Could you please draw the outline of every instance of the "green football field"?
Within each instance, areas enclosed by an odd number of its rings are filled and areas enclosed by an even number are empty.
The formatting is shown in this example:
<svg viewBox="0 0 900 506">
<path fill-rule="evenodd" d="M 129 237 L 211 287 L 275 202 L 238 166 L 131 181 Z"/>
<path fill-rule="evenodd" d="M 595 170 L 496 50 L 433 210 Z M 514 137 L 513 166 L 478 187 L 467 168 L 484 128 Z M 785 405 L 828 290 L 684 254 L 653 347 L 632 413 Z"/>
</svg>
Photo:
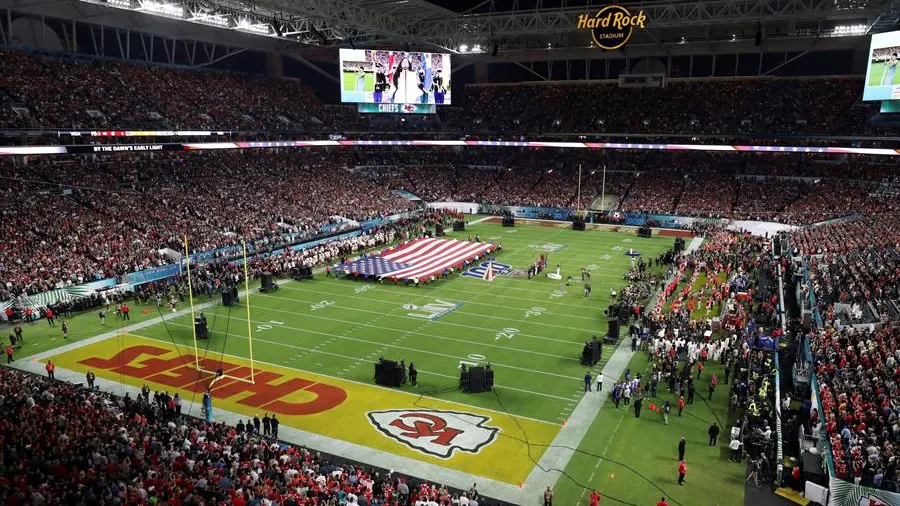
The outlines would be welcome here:
<svg viewBox="0 0 900 506">
<path fill-rule="evenodd" d="M 523 226 L 509 228 L 483 223 L 449 236 L 464 239 L 471 235 L 503 245 L 496 261 L 524 271 L 539 253 L 547 252 L 551 268 L 559 263 L 564 276 L 577 276 L 582 265 L 591 271 L 593 294 L 585 298 L 580 281 L 567 285 L 541 276 L 535 279 L 503 275 L 490 282 L 458 275 L 421 287 L 318 277 L 313 281 L 284 283 L 276 293 L 250 295 L 250 322 L 244 304 L 226 308 L 218 304 L 205 310 L 213 340 L 201 341 L 200 353 L 208 357 L 248 357 L 252 343 L 253 358 L 259 362 L 372 385 L 372 362 L 380 356 L 414 363 L 419 371 L 419 387 L 403 386 L 403 391 L 524 417 L 562 426 L 583 395 L 582 379 L 587 369 L 578 363 L 583 342 L 607 331 L 603 310 L 610 302 L 610 290 L 619 290 L 631 262 L 624 253 L 632 247 L 651 260 L 672 246 L 673 237 L 636 238 L 631 230 L 573 232 L 567 223 L 553 227 Z M 720 437 L 719 447 L 706 446 L 706 429 L 714 420 L 727 424 L 727 395 L 718 391 L 710 403 L 704 402 L 706 382 L 699 381 L 697 402 L 679 419 L 674 412 L 667 427 L 646 405 L 675 399 L 661 390 L 660 398 L 645 401 L 642 417 L 635 420 L 632 409 L 616 409 L 611 400 L 603 407 L 557 483 L 555 504 L 587 504 L 587 486 L 607 497 L 601 504 L 655 504 L 663 494 L 674 504 L 743 505 L 743 466 L 727 462 L 726 436 Z M 466 395 L 457 391 L 460 361 L 490 362 L 496 372 L 495 385 L 499 394 Z M 176 343 L 184 353 L 192 353 L 193 341 L 190 314 L 128 333 L 164 343 Z M 40 323 L 26 326 L 24 354 L 35 354 L 63 344 L 58 328 Z M 70 343 L 111 329 L 100 326 L 95 312 L 69 318 Z M 682 488 L 676 484 L 676 445 L 681 434 L 688 438 L 688 480 Z M 134 322 L 160 317 L 155 306 L 136 306 L 132 312 Z M 629 363 L 632 373 L 647 369 L 646 353 L 638 352 Z M 421 314 L 435 307 L 456 308 L 433 320 L 423 320 Z M 600 367 L 607 362 L 614 350 L 605 345 Z M 706 371 L 722 373 L 715 365 Z M 194 303 L 207 302 L 201 296 Z"/>
<path fill-rule="evenodd" d="M 885 62 L 876 62 L 871 64 L 871 69 L 869 75 L 869 79 L 868 86 L 884 86 L 900 84 L 900 73 L 895 73 L 892 82 L 882 82 L 887 66 Z"/>
<path fill-rule="evenodd" d="M 344 91 L 356 91 L 358 73 L 354 72 L 342 72 L 342 83 Z M 361 91 L 374 92 L 374 76 L 370 71 L 364 74 L 365 84 L 365 88 Z"/>
</svg>

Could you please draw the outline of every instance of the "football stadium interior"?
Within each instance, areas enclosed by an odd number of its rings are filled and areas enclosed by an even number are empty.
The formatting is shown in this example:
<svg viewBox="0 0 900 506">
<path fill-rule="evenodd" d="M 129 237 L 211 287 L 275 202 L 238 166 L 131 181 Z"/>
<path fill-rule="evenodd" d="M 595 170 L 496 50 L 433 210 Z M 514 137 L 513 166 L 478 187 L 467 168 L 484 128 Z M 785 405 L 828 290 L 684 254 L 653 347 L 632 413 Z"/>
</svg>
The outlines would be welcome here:
<svg viewBox="0 0 900 506">
<path fill-rule="evenodd" d="M 178 506 L 782 506 L 900 506 L 900 342 L 900 0 L 225 0 L 0 0 L 0 333 L 5 359 L 0 375 L 0 503 L 15 506 L 173 505 Z"/>
</svg>

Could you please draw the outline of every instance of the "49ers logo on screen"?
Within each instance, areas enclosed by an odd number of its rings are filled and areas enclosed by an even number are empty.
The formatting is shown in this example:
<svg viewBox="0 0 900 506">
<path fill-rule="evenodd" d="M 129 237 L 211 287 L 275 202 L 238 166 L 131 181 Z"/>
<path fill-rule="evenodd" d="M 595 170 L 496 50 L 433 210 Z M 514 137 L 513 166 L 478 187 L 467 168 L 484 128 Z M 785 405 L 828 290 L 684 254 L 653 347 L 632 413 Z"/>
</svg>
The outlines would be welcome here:
<svg viewBox="0 0 900 506">
<path fill-rule="evenodd" d="M 468 413 L 426 409 L 424 410 L 395 410 L 375 411 L 367 413 L 370 422 L 383 434 L 418 451 L 444 459 L 452 457 L 455 450 L 471 453 L 478 453 L 481 449 L 494 441 L 500 429 L 484 425 L 489 421 L 488 417 Z"/>
</svg>

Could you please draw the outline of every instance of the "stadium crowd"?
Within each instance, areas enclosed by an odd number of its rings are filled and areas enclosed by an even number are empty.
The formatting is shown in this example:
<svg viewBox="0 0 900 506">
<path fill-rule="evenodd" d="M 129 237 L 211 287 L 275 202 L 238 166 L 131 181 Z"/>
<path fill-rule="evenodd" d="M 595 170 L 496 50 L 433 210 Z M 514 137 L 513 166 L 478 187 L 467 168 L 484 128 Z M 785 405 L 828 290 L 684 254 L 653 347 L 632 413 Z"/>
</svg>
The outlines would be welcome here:
<svg viewBox="0 0 900 506">
<path fill-rule="evenodd" d="M 814 309 L 821 318 L 807 334 L 815 372 L 819 381 L 819 391 L 823 412 L 811 410 L 809 430 L 818 433 L 817 425 L 824 422 L 824 434 L 834 458 L 835 472 L 839 477 L 859 484 L 898 491 L 898 463 L 895 448 L 900 441 L 900 395 L 897 391 L 896 372 L 900 339 L 900 254 L 900 231 L 897 227 L 895 214 L 877 214 L 815 226 L 788 235 L 788 240 L 795 255 L 804 255 L 809 266 L 809 282 L 803 285 L 802 296 L 807 299 L 811 290 L 817 303 Z"/>
<path fill-rule="evenodd" d="M 151 398 L 149 387 L 135 397 L 119 396 L 10 369 L 0 367 L 0 405 L 5 415 L 0 420 L 0 433 L 3 441 L 0 471 L 0 502 L 10 506 L 41 506 L 57 504 L 140 505 L 167 504 L 171 506 L 201 504 L 313 506 L 347 504 L 396 506 L 421 503 L 460 504 L 477 504 L 481 499 L 475 487 L 468 491 L 450 491 L 444 486 L 414 481 L 397 473 L 332 461 L 331 457 L 280 442 L 266 430 L 261 433 L 259 417 L 233 427 L 218 423 L 210 423 L 181 414 L 181 401 L 165 392 L 156 392 Z"/>
<path fill-rule="evenodd" d="M 558 160 L 552 150 L 513 149 L 497 151 L 374 147 L 370 149 L 335 149 L 158 154 L 150 157 L 127 154 L 100 157 L 36 158 L 25 163 L 0 160 L 5 184 L 0 201 L 0 215 L 9 234 L 0 246 L 0 300 L 123 274 L 172 262 L 166 249 L 182 252 L 184 234 L 189 234 L 191 251 L 208 251 L 246 241 L 252 251 L 293 244 L 326 231 L 340 230 L 364 220 L 413 209 L 418 205 L 389 191 L 404 189 L 428 201 L 471 202 L 488 205 L 523 205 L 572 208 L 590 208 L 595 197 L 606 194 L 605 210 L 765 220 L 803 224 L 854 213 L 881 217 L 879 230 L 895 230 L 890 218 L 898 212 L 896 185 L 889 177 L 873 182 L 850 183 L 839 180 L 770 179 L 716 174 L 711 168 L 720 163 L 736 163 L 718 155 L 692 154 L 671 156 L 665 170 L 659 154 L 632 153 L 605 155 L 604 160 L 618 168 L 603 174 L 595 162 L 579 170 L 586 163 L 578 157 Z M 804 231 L 795 242 L 806 249 L 829 229 L 820 227 Z M 832 248 L 842 248 L 865 237 L 853 230 L 849 230 Z M 896 232 L 873 235 L 877 245 L 896 244 Z M 750 158 L 749 168 L 760 166 L 758 159 Z"/>
<path fill-rule="evenodd" d="M 868 107 L 850 107 L 857 99 L 858 87 L 847 78 L 766 78 L 730 80 L 672 80 L 663 88 L 620 88 L 614 82 L 528 83 L 512 85 L 471 85 L 461 93 L 464 109 L 445 114 L 443 121 L 399 121 L 391 117 L 391 127 L 471 132 L 473 124 L 478 131 L 506 135 L 545 134 L 555 132 L 699 133 L 714 134 L 780 133 L 836 133 L 861 131 L 874 111 Z M 4 50 L 0 55 L 0 73 L 8 77 L 0 101 L 0 126 L 7 128 L 30 128 L 133 129 L 162 127 L 168 129 L 257 129 L 323 131 L 339 131 L 368 125 L 359 115 L 323 105 L 309 86 L 296 80 L 281 80 L 214 71 L 193 71 L 65 55 Z M 603 108 L 581 107 L 585 104 L 604 104 Z M 871 113 L 847 115 L 858 108 Z M 847 117 L 854 117 L 859 124 L 847 125 Z M 689 111 L 680 104 L 693 103 Z"/>
<path fill-rule="evenodd" d="M 291 244 L 326 231 L 349 227 L 357 222 L 413 209 L 411 202 L 392 194 L 389 190 L 344 171 L 323 170 L 321 152 L 293 151 L 263 156 L 253 153 L 192 153 L 151 159 L 127 156 L 95 159 L 38 160 L 22 166 L 4 163 L 5 191 L 0 202 L 0 215 L 10 233 L 0 246 L 0 282 L 3 300 L 24 292 L 35 293 L 157 266 L 173 261 L 162 252 L 163 248 L 184 252 L 183 237 L 188 234 L 191 251 L 208 251 L 246 241 L 255 250 Z M 247 181 L 255 181 L 248 190 Z"/>
</svg>

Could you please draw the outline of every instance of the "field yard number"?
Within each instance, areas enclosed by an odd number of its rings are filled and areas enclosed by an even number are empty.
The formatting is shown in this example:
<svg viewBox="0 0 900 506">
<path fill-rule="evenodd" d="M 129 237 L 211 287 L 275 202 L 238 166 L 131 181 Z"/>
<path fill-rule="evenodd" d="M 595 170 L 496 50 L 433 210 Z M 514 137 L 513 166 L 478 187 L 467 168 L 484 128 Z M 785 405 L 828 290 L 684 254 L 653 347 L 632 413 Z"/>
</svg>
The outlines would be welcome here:
<svg viewBox="0 0 900 506">
<path fill-rule="evenodd" d="M 258 324 L 256 328 L 257 333 L 258 332 L 272 329 L 274 325 L 278 325 L 279 326 L 284 324 L 284 322 L 272 320 L 271 319 L 268 323 L 262 324 Z"/>
<path fill-rule="evenodd" d="M 612 258 L 609 254 L 605 254 L 600 257 L 600 258 L 607 261 L 611 259 Z"/>
<path fill-rule="evenodd" d="M 622 247 L 617 245 L 610 248 L 614 251 L 621 251 L 622 249 Z"/>
<path fill-rule="evenodd" d="M 551 298 L 560 298 L 566 295 L 568 293 L 563 289 L 558 289 L 553 292 L 550 295 Z"/>
<path fill-rule="evenodd" d="M 480 354 L 469 354 L 465 360 L 460 360 L 459 362 L 458 369 L 460 369 L 464 366 L 474 367 L 479 365 L 479 362 L 484 362 L 487 360 L 485 356 Z"/>
<path fill-rule="evenodd" d="M 526 311 L 525 313 L 525 317 L 538 316 L 540 316 L 545 310 L 545 308 L 541 307 L 532 307 L 532 308 Z"/>
<path fill-rule="evenodd" d="M 313 312 L 314 311 L 326 308 L 326 307 L 333 306 L 336 302 L 324 300 L 317 303 L 311 304 L 310 308 Z"/>
<path fill-rule="evenodd" d="M 519 333 L 519 329 L 513 328 L 504 328 L 496 334 L 495 340 L 500 340 L 498 339 L 505 338 L 510 339 Z"/>
<path fill-rule="evenodd" d="M 371 290 L 374 289 L 374 286 L 370 284 L 367 284 L 356 287 L 353 291 L 358 294 L 366 292 Z"/>
</svg>

